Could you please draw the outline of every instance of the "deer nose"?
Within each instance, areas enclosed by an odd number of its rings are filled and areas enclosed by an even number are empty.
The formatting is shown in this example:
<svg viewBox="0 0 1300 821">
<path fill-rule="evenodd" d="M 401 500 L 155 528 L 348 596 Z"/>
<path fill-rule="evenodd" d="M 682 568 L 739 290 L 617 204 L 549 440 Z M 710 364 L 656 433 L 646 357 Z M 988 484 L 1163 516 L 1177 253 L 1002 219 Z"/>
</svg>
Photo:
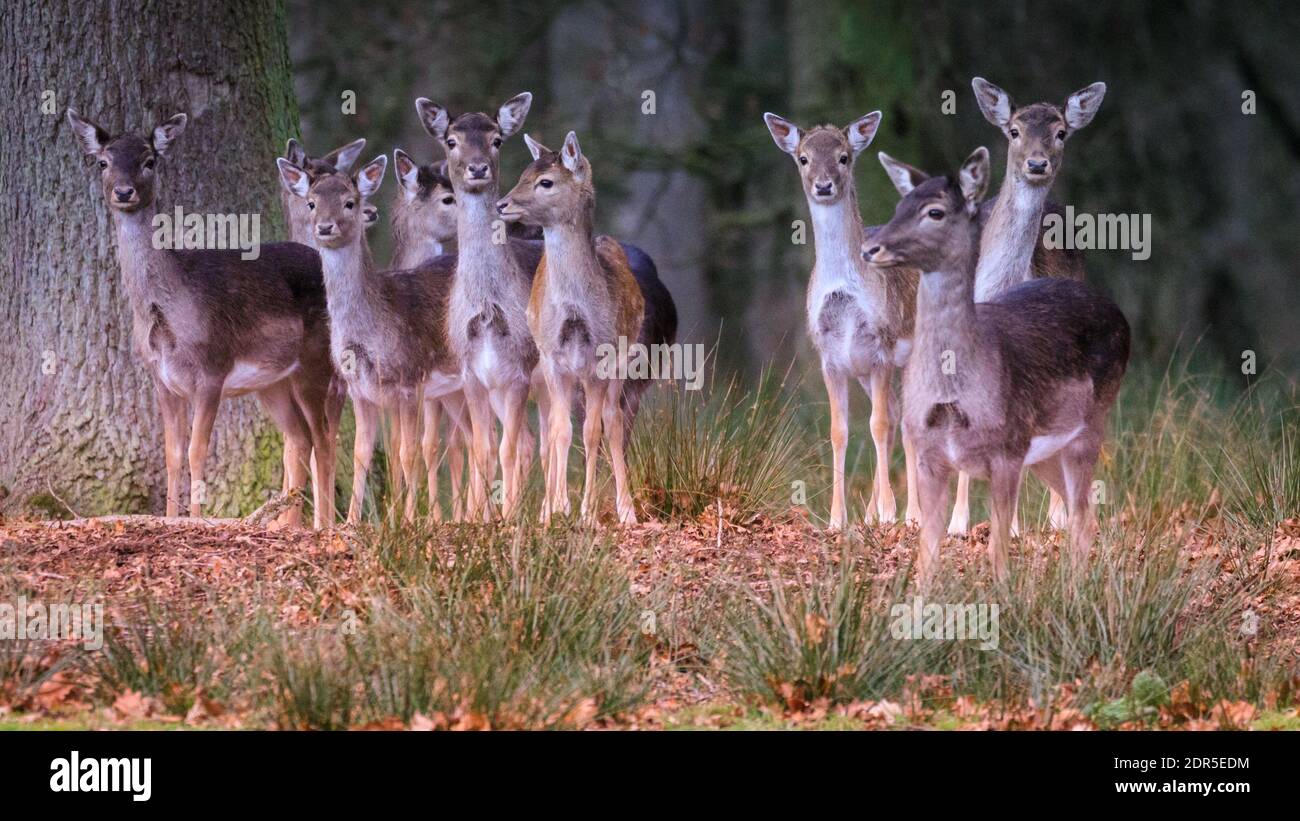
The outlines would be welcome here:
<svg viewBox="0 0 1300 821">
<path fill-rule="evenodd" d="M 135 194 L 133 187 L 115 187 L 113 191 L 115 198 L 118 202 L 129 202 Z"/>
<path fill-rule="evenodd" d="M 496 211 L 500 214 L 504 214 L 509 205 L 509 199 L 502 199 L 496 203 Z"/>
<path fill-rule="evenodd" d="M 317 226 L 317 231 L 320 236 L 328 236 L 332 234 L 335 227 L 333 223 L 322 223 Z"/>
<path fill-rule="evenodd" d="M 488 163 L 480 163 L 478 164 L 468 164 L 467 169 L 472 179 L 486 179 L 489 168 Z"/>
<path fill-rule="evenodd" d="M 833 182 L 816 182 L 814 186 L 817 194 L 823 196 L 830 195 L 833 191 L 834 186 Z"/>
<path fill-rule="evenodd" d="M 1048 172 L 1049 164 L 1048 160 L 1044 159 L 1037 159 L 1031 158 L 1026 161 L 1026 166 L 1028 173 L 1035 175 L 1044 175 Z"/>
<path fill-rule="evenodd" d="M 881 249 L 881 245 L 877 244 L 866 248 L 863 252 L 863 256 L 865 260 L 870 261 Z"/>
</svg>

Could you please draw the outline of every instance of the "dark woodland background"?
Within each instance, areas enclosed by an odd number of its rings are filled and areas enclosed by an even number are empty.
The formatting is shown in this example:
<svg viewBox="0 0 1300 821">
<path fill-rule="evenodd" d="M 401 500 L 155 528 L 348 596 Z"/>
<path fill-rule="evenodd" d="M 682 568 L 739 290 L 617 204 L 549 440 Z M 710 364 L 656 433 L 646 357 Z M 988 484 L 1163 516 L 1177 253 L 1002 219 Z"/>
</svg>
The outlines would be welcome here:
<svg viewBox="0 0 1300 821">
<path fill-rule="evenodd" d="M 1239 374 L 1243 350 L 1254 350 L 1261 365 L 1300 372 L 1300 323 L 1296 323 L 1300 147 L 1300 12 L 1291 4 L 1083 0 L 1063 3 L 875 2 L 780 0 L 509 3 L 389 0 L 362 3 L 289 0 L 290 46 L 303 133 L 311 149 L 324 151 L 359 135 L 370 139 L 367 155 L 401 146 L 425 162 L 436 152 L 414 116 L 412 99 L 426 95 L 458 111 L 494 105 L 523 89 L 536 96 L 525 130 L 553 144 L 575 128 L 595 166 L 600 228 L 642 244 L 653 255 L 676 294 L 690 338 L 719 344 L 721 362 L 751 372 L 765 362 L 807 353 L 801 304 L 813 246 L 791 244 L 791 221 L 808 216 L 792 162 L 774 146 L 760 118 L 769 109 L 802 123 L 845 123 L 875 108 L 885 112 L 875 143 L 856 165 L 861 204 L 868 224 L 886 221 L 898 199 L 873 156 L 877 148 L 931 171 L 948 170 L 978 144 L 991 147 L 1000 184 L 1006 139 L 980 116 L 969 85 L 976 74 L 1003 86 L 1017 102 L 1054 101 L 1091 82 L 1105 80 L 1109 90 L 1097 119 L 1070 140 L 1052 198 L 1087 212 L 1152 214 L 1152 258 L 1138 262 L 1122 251 L 1091 252 L 1087 275 L 1117 296 L 1135 328 L 1135 359 L 1163 364 L 1180 341 L 1207 363 Z M 508 185 L 529 157 L 521 141 L 506 144 L 502 169 Z M 339 114 L 343 89 L 357 92 L 356 116 Z M 640 113 L 645 89 L 656 92 L 657 114 Z M 956 114 L 941 114 L 942 94 L 956 91 Z M 1242 114 L 1244 90 L 1255 91 L 1257 114 Z"/>
<path fill-rule="evenodd" d="M 1154 233 L 1150 260 L 1134 261 L 1126 250 L 1088 253 L 1088 278 L 1116 295 L 1134 327 L 1134 369 L 1163 370 L 1178 347 L 1195 350 L 1196 366 L 1243 385 L 1242 351 L 1256 352 L 1260 374 L 1300 375 L 1300 302 L 1294 282 L 1300 250 L 1300 12 L 1292 4 L 1086 0 L 994 3 L 819 0 L 531 0 L 223 0 L 6 0 L 0 24 L 0 191 L 0 512 L 23 509 L 48 516 L 162 510 L 162 436 L 152 386 L 130 343 L 131 317 L 121 288 L 112 224 L 89 162 L 82 156 L 62 114 L 71 105 L 113 132 L 145 131 L 176 111 L 188 111 L 191 125 L 161 168 L 160 210 L 262 214 L 263 240 L 283 236 L 275 158 L 295 135 L 316 155 L 364 135 L 368 158 L 401 147 L 424 162 L 439 154 L 417 121 L 412 100 L 426 95 L 458 111 L 488 109 L 524 89 L 536 95 L 524 130 L 554 146 L 573 128 L 595 167 L 599 227 L 651 252 L 679 305 L 683 340 L 718 345 L 717 374 L 752 378 L 766 365 L 816 374 L 804 327 L 804 292 L 814 248 L 792 243 L 792 222 L 808 215 L 794 165 L 773 143 L 760 116 L 770 110 L 800 122 L 844 124 L 876 108 L 885 115 L 874 145 L 857 163 L 860 201 L 868 224 L 886 220 L 898 198 L 874 158 L 877 149 L 932 171 L 947 171 L 981 143 L 991 148 L 1000 181 L 1006 141 L 978 114 L 970 78 L 984 75 L 1023 102 L 1055 100 L 1099 79 L 1110 87 L 1096 120 L 1070 140 L 1052 198 L 1088 213 L 1148 213 Z M 280 437 L 250 397 L 222 403 L 208 469 L 214 516 L 248 512 L 279 484 Z M 503 151 L 503 184 L 512 185 L 529 154 L 517 137 Z M 820 420 L 823 397 L 815 377 L 801 407 Z M 370 235 L 380 262 L 389 259 L 387 222 Z M 377 201 L 384 213 L 397 188 L 390 172 Z M 1242 113 L 1245 91 L 1254 92 L 1257 114 Z M 642 113 L 644 91 L 654 91 L 655 114 Z M 955 92 L 956 112 L 941 112 L 945 91 Z M 355 93 L 355 114 L 343 112 L 344 92 Z"/>
</svg>

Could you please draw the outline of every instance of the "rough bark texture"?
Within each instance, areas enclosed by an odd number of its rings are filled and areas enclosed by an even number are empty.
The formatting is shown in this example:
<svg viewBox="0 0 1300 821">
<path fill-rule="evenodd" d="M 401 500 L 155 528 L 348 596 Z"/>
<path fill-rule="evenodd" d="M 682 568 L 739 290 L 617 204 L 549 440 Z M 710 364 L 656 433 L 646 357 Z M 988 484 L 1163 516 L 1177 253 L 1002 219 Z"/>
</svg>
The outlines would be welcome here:
<svg viewBox="0 0 1300 821">
<path fill-rule="evenodd" d="M 130 317 L 116 261 L 111 218 L 101 198 L 97 177 L 72 136 L 63 113 L 70 105 L 115 134 L 127 129 L 145 131 L 177 111 L 189 114 L 189 127 L 160 169 L 159 212 L 182 205 L 187 212 L 259 213 L 263 242 L 283 232 L 274 173 L 275 148 L 296 131 L 297 111 L 290 73 L 283 4 L 264 0 L 145 2 L 121 0 L 90 4 L 56 0 L 8 0 L 0 22 L 0 91 L 7 103 L 0 111 L 0 188 L 4 193 L 0 229 L 0 500 L 0 510 L 82 514 L 162 510 L 165 485 L 160 417 L 149 379 L 130 343 Z M 223 401 L 208 462 L 209 514 L 230 515 L 254 508 L 279 481 L 280 437 L 253 399 Z"/>
</svg>

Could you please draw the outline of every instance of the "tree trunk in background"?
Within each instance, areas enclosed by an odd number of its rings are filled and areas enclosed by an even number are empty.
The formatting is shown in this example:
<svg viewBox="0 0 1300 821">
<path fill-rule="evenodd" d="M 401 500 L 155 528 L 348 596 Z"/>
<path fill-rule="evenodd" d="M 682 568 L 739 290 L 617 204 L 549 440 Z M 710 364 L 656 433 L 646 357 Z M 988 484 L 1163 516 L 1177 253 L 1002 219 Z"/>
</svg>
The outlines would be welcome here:
<svg viewBox="0 0 1300 821">
<path fill-rule="evenodd" d="M 69 105 L 113 133 L 148 130 L 173 112 L 187 112 L 190 125 L 160 169 L 159 211 L 260 213 L 263 242 L 282 232 L 273 158 L 285 138 L 296 131 L 297 109 L 292 89 L 283 5 L 262 0 L 210 3 L 203 0 L 176 0 L 163 5 L 123 0 L 92 4 L 53 0 L 8 0 L 0 26 L 0 91 L 6 104 L 0 112 L 0 189 L 7 195 L 0 233 L 0 362 L 0 510 L 68 514 L 56 495 L 80 515 L 162 510 L 165 487 L 162 426 L 151 383 L 130 342 L 131 320 L 117 265 L 112 221 L 99 192 L 98 173 L 84 157 L 63 115 Z M 280 436 L 252 398 L 222 402 L 207 466 L 211 515 L 231 515 L 253 507 L 279 484 Z M 52 113 L 41 110 L 45 91 L 53 92 Z"/>
</svg>

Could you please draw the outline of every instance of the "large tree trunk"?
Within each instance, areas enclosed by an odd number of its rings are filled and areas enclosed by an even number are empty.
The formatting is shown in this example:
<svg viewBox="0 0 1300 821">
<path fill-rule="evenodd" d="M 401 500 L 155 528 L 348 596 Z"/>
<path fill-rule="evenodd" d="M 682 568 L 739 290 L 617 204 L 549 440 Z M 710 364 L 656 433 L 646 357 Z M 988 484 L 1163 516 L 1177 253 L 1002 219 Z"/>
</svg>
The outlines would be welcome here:
<svg viewBox="0 0 1300 821">
<path fill-rule="evenodd" d="M 176 111 L 189 113 L 189 126 L 160 170 L 159 213 L 181 204 L 187 212 L 259 213 L 263 242 L 283 230 L 274 177 L 276 148 L 296 130 L 297 108 L 293 94 L 282 3 L 253 0 L 220 3 L 180 0 L 159 4 L 121 0 L 91 4 L 57 0 L 8 0 L 0 24 L 0 91 L 7 103 L 0 111 L 0 184 L 6 202 L 0 225 L 0 483 L 0 510 L 88 514 L 162 510 L 165 485 L 160 415 L 148 375 L 130 345 L 131 321 L 116 262 L 112 224 L 93 172 L 62 115 L 69 105 L 113 132 L 145 131 Z M 256 505 L 279 482 L 280 436 L 252 399 L 222 402 L 207 467 L 209 503 L 204 512 L 228 516 Z"/>
</svg>

